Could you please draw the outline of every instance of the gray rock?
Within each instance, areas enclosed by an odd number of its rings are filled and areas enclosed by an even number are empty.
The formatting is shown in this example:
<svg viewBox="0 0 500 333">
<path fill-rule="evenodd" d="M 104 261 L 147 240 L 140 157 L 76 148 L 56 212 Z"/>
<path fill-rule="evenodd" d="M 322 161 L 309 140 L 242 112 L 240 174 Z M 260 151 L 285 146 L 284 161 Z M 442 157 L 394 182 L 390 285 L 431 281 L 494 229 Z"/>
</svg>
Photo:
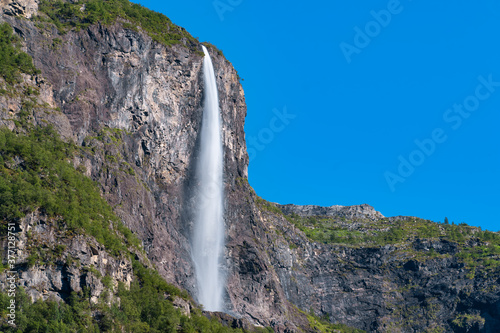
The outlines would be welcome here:
<svg viewBox="0 0 500 333">
<path fill-rule="evenodd" d="M 337 205 L 326 207 L 311 205 L 306 205 L 302 206 L 290 204 L 286 205 L 281 205 L 277 204 L 277 207 L 281 209 L 284 214 L 289 215 L 294 213 L 300 216 L 307 216 L 305 217 L 316 216 L 341 217 L 348 219 L 364 219 L 377 220 L 385 217 L 381 213 L 377 211 L 371 206 L 366 204 L 350 206 L 341 206 Z"/>
<path fill-rule="evenodd" d="M 39 0 L 0 0 L 0 9 L 4 15 L 15 16 L 22 16 L 29 19 L 37 14 L 38 10 L 38 6 Z"/>
</svg>

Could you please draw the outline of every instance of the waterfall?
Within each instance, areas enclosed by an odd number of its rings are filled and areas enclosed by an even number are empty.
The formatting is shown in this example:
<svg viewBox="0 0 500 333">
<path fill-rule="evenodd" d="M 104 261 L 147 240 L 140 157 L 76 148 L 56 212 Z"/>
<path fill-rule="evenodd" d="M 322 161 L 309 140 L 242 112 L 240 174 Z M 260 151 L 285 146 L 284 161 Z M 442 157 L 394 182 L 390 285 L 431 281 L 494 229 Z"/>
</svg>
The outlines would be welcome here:
<svg viewBox="0 0 500 333">
<path fill-rule="evenodd" d="M 223 311 L 223 294 L 225 281 L 224 274 L 220 266 L 220 262 L 224 249 L 223 191 L 223 154 L 221 138 L 221 130 L 219 110 L 218 94 L 213 66 L 210 56 L 206 48 L 202 45 L 204 53 L 203 69 L 205 92 L 199 156 L 196 167 L 196 177 L 197 182 L 194 227 L 192 241 L 192 256 L 195 268 L 198 287 L 198 302 L 202 304 L 205 310 L 212 311 Z"/>
</svg>

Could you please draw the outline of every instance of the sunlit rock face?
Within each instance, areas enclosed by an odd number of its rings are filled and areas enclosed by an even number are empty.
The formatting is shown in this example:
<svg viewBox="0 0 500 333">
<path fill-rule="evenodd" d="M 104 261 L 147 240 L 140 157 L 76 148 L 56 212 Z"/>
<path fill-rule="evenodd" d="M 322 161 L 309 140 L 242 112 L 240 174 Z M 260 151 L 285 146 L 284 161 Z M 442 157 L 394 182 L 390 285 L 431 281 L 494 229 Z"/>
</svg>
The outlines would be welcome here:
<svg viewBox="0 0 500 333">
<path fill-rule="evenodd" d="M 29 19 L 38 14 L 38 6 L 39 0 L 0 0 L 0 12 L 7 16 L 17 16 L 24 17 Z"/>
</svg>

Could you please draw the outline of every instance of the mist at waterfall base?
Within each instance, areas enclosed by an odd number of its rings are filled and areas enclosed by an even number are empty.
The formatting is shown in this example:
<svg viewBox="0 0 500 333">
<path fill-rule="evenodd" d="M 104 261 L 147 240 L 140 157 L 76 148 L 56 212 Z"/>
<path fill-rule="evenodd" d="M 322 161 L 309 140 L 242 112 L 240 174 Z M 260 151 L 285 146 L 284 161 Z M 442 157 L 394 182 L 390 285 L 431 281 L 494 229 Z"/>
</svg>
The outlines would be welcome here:
<svg viewBox="0 0 500 333">
<path fill-rule="evenodd" d="M 195 218 L 192 239 L 192 257 L 195 267 L 198 290 L 198 302 L 203 305 L 205 310 L 212 311 L 224 311 L 223 295 L 225 280 L 224 274 L 220 266 L 220 262 L 224 246 L 223 194 L 223 154 L 221 138 L 218 94 L 213 66 L 207 49 L 203 46 L 204 57 L 203 70 L 205 91 L 199 155 L 196 168 L 197 187 L 195 197 Z"/>
</svg>

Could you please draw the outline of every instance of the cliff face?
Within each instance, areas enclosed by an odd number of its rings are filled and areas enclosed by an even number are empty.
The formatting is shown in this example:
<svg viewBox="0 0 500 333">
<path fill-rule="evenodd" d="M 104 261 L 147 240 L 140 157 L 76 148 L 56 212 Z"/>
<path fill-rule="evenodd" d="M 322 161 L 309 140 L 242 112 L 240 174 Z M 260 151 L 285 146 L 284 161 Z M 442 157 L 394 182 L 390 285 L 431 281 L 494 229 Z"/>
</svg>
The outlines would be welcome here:
<svg viewBox="0 0 500 333">
<path fill-rule="evenodd" d="M 371 332 L 496 332 L 500 326 L 500 300 L 498 271 L 488 273 L 484 272 L 474 275 L 457 256 L 461 250 L 457 243 L 444 239 L 406 239 L 385 245 L 348 246 L 337 244 L 311 243 L 286 219 L 272 211 L 268 211 L 262 217 L 281 232 L 269 245 L 270 260 L 280 279 L 288 300 L 303 309 L 311 309 L 318 314 L 328 314 L 329 318 Z M 342 230 L 365 230 L 372 222 L 373 211 L 362 220 L 344 222 L 345 213 L 341 209 L 334 224 Z M 310 216 L 306 206 L 279 206 L 284 211 Z M 464 245 L 465 249 L 477 248 L 483 245 L 479 240 L 473 238 Z M 387 219 L 388 226 L 398 219 Z M 314 218 L 331 218 L 329 215 Z M 352 210 L 357 211 L 358 207 L 354 206 Z M 416 218 L 403 218 L 411 221 Z"/>
<path fill-rule="evenodd" d="M 124 223 L 141 239 L 149 258 L 166 280 L 195 293 L 195 279 L 191 261 L 189 237 L 191 230 L 190 201 L 191 175 L 197 153 L 199 128 L 202 117 L 203 85 L 201 56 L 180 45 L 167 47 L 155 42 L 145 33 L 123 28 L 121 22 L 108 26 L 94 25 L 84 30 L 61 35 L 53 25 L 47 24 L 42 28 L 36 27 L 32 21 L 19 19 L 15 16 L 4 15 L 2 19 L 8 22 L 25 42 L 26 50 L 42 72 L 33 84 L 41 88 L 38 104 L 46 107 L 34 109 L 29 121 L 35 124 L 53 123 L 63 137 L 87 148 L 91 152 L 74 159 L 75 166 L 83 166 L 87 175 L 101 184 L 104 196 Z M 242 296 L 243 290 L 229 289 L 226 297 L 234 301 L 234 308 L 228 310 L 247 315 L 267 325 L 284 304 L 270 305 L 265 297 L 269 295 L 269 288 L 262 278 L 246 282 L 238 277 L 238 256 L 248 256 L 241 234 L 247 233 L 248 216 L 242 215 L 249 203 L 241 208 L 239 198 L 245 195 L 242 191 L 235 192 L 237 179 L 246 178 L 248 160 L 243 131 L 246 109 L 243 92 L 237 73 L 229 62 L 215 49 L 209 48 L 216 73 L 220 102 L 225 160 L 224 171 L 227 197 L 226 208 L 226 221 L 229 243 L 234 237 L 239 240 L 233 247 L 244 246 L 233 254 L 230 246 L 227 251 L 229 281 L 238 280 L 239 287 L 251 290 L 253 283 L 262 291 L 247 298 Z M 11 116 L 22 109 L 21 99 L 5 97 L 3 124 L 11 128 L 15 126 Z"/>
<path fill-rule="evenodd" d="M 25 81 L 41 90 L 36 106 L 28 117 L 32 124 L 53 124 L 63 137 L 85 148 L 86 152 L 75 157 L 73 164 L 99 183 L 104 196 L 119 217 L 141 240 L 148 258 L 166 280 L 196 294 L 196 287 L 190 252 L 192 175 L 197 152 L 203 103 L 202 55 L 191 50 L 199 46 L 183 40 L 186 45 L 165 46 L 156 42 L 145 32 L 129 28 L 121 21 L 108 25 L 95 24 L 85 29 L 60 34 L 54 25 L 19 18 L 19 14 L 29 17 L 36 13 L 36 1 L 23 2 L 2 2 L 4 14 L 0 20 L 8 22 L 22 39 L 26 49 L 42 73 L 34 79 L 25 76 Z M 312 241 L 285 216 L 321 217 L 362 221 L 354 223 L 337 221 L 342 228 L 364 230 L 368 221 L 378 221 L 384 217 L 368 205 L 348 207 L 284 206 L 265 203 L 254 194 L 247 181 L 248 156 L 246 152 L 244 125 L 246 110 L 244 94 L 236 71 L 220 52 L 210 46 L 219 91 L 225 160 L 224 164 L 227 291 L 225 295 L 229 312 L 279 331 L 293 331 L 310 328 L 306 316 L 295 307 L 368 331 L 420 332 L 425 330 L 494 332 L 500 326 L 499 275 L 467 277 L 468 272 L 456 257 L 457 247 L 452 243 L 441 240 L 417 240 L 411 243 L 367 247 L 326 244 Z M 79 288 L 83 283 L 98 291 L 100 283 L 80 282 L 81 272 L 62 272 L 62 267 L 46 270 L 36 266 L 23 272 L 24 283 L 33 298 L 60 295 Z M 76 240 L 64 243 L 72 255 L 97 266 L 98 270 L 116 271 L 116 281 L 130 281 L 130 262 L 116 263 L 95 245 L 90 247 Z M 1 96 L 2 124 L 14 129 L 16 114 L 23 109 L 22 100 L 15 96 Z M 432 249 L 443 256 L 418 261 L 410 250 L 425 251 Z M 472 317 L 462 326 L 451 323 L 461 312 Z M 38 216 L 24 219 L 26 226 L 34 227 L 43 217 Z M 35 227 L 35 232 L 41 235 L 45 230 Z M 46 243 L 57 239 L 48 237 Z M 39 292 L 40 287 L 49 293 Z"/>
<path fill-rule="evenodd" d="M 59 35 L 54 27 L 43 30 L 36 28 L 31 21 L 6 18 L 26 43 L 27 52 L 32 55 L 36 66 L 42 71 L 44 94 L 51 107 L 59 107 L 61 112 L 53 111 L 50 122 L 55 123 L 62 136 L 79 144 L 94 149 L 95 153 L 81 158 L 74 163 L 85 165 L 88 176 L 100 182 L 106 198 L 127 226 L 143 240 L 144 246 L 153 262 L 157 263 L 161 273 L 170 281 L 191 287 L 193 274 L 189 254 L 189 222 L 181 218 L 193 157 L 196 153 L 197 137 L 202 114 L 203 82 L 201 75 L 202 58 L 196 54 L 188 53 L 186 48 L 179 46 L 168 48 L 154 42 L 147 35 L 122 28 L 120 24 L 104 27 L 97 24 L 84 31 Z M 224 143 L 226 160 L 225 173 L 229 183 L 237 177 L 245 175 L 247 162 L 242 121 L 245 116 L 244 96 L 235 71 L 224 58 L 215 53 L 214 57 L 221 103 Z M 103 128 L 119 129 L 116 143 L 107 137 L 101 141 L 98 137 Z M 47 118 L 34 113 L 32 121 L 42 123 Z M 13 105 L 12 110 L 20 107 Z"/>
</svg>

